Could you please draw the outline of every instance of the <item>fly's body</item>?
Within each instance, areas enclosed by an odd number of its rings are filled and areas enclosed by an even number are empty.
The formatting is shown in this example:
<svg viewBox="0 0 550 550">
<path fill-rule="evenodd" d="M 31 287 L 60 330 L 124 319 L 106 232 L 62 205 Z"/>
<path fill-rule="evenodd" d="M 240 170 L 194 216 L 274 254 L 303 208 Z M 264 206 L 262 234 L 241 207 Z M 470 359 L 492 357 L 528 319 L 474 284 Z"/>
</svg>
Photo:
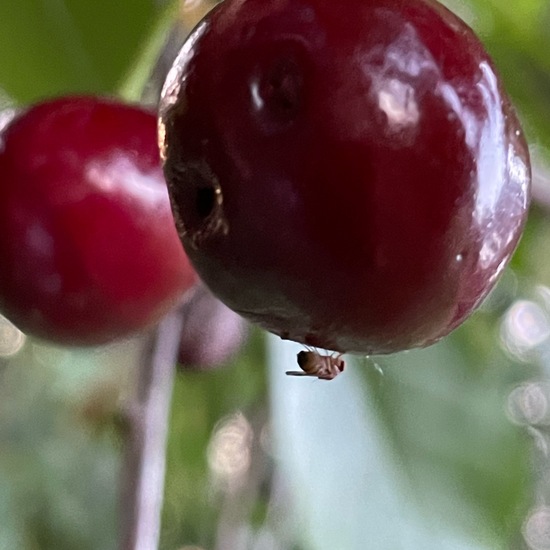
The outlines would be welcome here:
<svg viewBox="0 0 550 550">
<path fill-rule="evenodd" d="M 340 354 L 336 355 L 324 355 L 312 350 L 300 351 L 297 355 L 297 362 L 302 371 L 287 371 L 286 374 L 293 376 L 303 376 L 316 377 L 323 380 L 332 380 L 344 370 L 345 363 Z"/>
</svg>

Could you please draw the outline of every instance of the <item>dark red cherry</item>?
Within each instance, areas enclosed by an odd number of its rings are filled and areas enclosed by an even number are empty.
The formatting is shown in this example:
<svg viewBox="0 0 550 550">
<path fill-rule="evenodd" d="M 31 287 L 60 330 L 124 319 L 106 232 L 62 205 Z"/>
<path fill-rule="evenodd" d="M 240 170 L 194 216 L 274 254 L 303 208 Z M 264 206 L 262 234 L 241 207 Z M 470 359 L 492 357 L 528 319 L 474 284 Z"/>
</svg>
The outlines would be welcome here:
<svg viewBox="0 0 550 550">
<path fill-rule="evenodd" d="M 198 25 L 183 48 L 167 80 L 161 110 L 160 136 L 171 198 L 182 241 L 199 275 L 230 308 L 282 337 L 343 352 L 386 353 L 434 343 L 466 319 L 494 285 L 518 243 L 528 208 L 530 180 L 528 151 L 518 120 L 492 63 L 479 40 L 465 24 L 436 1 L 423 0 L 226 0 Z"/>
<path fill-rule="evenodd" d="M 30 334 L 64 344 L 100 344 L 150 326 L 179 302 L 182 295 L 194 282 L 196 277 L 183 251 L 174 227 L 167 191 L 159 161 L 155 115 L 138 108 L 107 100 L 87 97 L 67 97 L 36 105 L 17 115 L 0 136 L 0 310 L 22 330 Z"/>
</svg>

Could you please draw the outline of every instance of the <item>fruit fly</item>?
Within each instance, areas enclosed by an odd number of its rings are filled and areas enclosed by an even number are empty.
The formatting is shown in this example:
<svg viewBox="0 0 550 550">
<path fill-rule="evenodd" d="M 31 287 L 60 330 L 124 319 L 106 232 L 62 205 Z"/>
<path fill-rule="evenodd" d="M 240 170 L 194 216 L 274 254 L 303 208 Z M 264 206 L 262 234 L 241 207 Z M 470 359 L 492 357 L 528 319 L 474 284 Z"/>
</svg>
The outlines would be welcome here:
<svg viewBox="0 0 550 550">
<path fill-rule="evenodd" d="M 305 376 L 316 377 L 323 380 L 332 380 L 344 370 L 345 363 L 340 354 L 334 355 L 322 355 L 316 351 L 312 350 L 300 351 L 297 355 L 297 362 L 302 371 L 287 371 L 286 374 L 293 376 Z"/>
</svg>

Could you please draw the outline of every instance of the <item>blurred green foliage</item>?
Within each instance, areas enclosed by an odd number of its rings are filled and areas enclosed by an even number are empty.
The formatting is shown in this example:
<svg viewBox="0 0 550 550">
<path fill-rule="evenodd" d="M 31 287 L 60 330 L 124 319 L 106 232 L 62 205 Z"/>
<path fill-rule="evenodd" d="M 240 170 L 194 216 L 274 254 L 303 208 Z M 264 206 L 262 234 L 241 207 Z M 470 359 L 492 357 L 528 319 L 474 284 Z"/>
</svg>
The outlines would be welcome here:
<svg viewBox="0 0 550 550">
<path fill-rule="evenodd" d="M 512 423 L 505 412 L 510 392 L 525 380 L 537 379 L 546 367 L 544 353 L 525 359 L 506 352 L 501 344 L 502 317 L 515 300 L 526 297 L 546 309 L 536 285 L 550 285 L 550 265 L 546 252 L 550 238 L 550 223 L 544 208 L 537 205 L 509 274 L 481 311 L 454 335 L 434 347 L 382 359 L 357 359 L 343 377 L 328 385 L 290 381 L 283 376 L 295 349 L 270 340 L 266 361 L 264 336 L 256 333 L 233 364 L 217 372 L 180 374 L 176 383 L 171 421 L 162 540 L 164 550 L 195 544 L 205 548 L 251 548 L 373 550 L 521 548 L 521 527 L 534 501 L 533 445 L 524 428 Z M 116 549 L 116 518 L 120 453 L 124 435 L 117 411 L 135 355 L 127 352 L 128 343 L 101 350 L 69 351 L 29 342 L 15 358 L 0 360 L 0 548 L 20 550 Z M 164 4 L 150 0 L 5 0 L 0 3 L 0 94 L 19 105 L 50 95 L 83 92 L 113 94 L 122 88 L 128 97 L 138 97 L 135 74 L 148 74 L 151 52 L 169 27 Z M 550 4 L 545 0 L 450 0 L 446 3 L 476 28 L 492 54 L 524 121 L 530 141 L 545 150 L 550 147 L 550 56 Z M 251 436 L 248 476 L 234 485 L 216 475 L 209 458 L 215 435 L 233 421 L 235 438 Z"/>
<path fill-rule="evenodd" d="M 159 10 L 154 0 L 129 0 L 123 1 L 97 0 L 90 2 L 79 0 L 8 0 L 0 2 L 0 83 L 5 92 L 19 103 L 25 103 L 45 97 L 69 92 L 78 93 L 114 93 L 120 81 L 136 55 L 142 43 L 147 39 Z"/>
</svg>

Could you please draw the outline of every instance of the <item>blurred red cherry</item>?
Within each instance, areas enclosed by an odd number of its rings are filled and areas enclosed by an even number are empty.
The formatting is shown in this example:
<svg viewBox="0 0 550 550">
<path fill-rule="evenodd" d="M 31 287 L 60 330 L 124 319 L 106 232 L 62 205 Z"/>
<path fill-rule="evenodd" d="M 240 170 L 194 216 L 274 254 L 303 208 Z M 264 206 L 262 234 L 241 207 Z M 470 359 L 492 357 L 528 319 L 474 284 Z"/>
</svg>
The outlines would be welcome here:
<svg viewBox="0 0 550 550">
<path fill-rule="evenodd" d="M 193 291 L 192 298 L 182 307 L 183 317 L 183 328 L 180 343 L 178 361 L 182 370 L 210 370 L 227 363 L 243 344 L 248 333 L 246 321 L 222 303 L 204 286 L 200 284 Z"/>
<path fill-rule="evenodd" d="M 0 310 L 24 332 L 63 344 L 85 345 L 101 344 L 146 328 L 157 322 L 167 311 L 179 304 L 182 294 L 195 282 L 196 276 L 189 264 L 175 230 L 158 153 L 155 115 L 139 108 L 104 99 L 88 97 L 67 97 L 38 104 L 18 114 L 4 130 L 0 138 Z"/>
</svg>

